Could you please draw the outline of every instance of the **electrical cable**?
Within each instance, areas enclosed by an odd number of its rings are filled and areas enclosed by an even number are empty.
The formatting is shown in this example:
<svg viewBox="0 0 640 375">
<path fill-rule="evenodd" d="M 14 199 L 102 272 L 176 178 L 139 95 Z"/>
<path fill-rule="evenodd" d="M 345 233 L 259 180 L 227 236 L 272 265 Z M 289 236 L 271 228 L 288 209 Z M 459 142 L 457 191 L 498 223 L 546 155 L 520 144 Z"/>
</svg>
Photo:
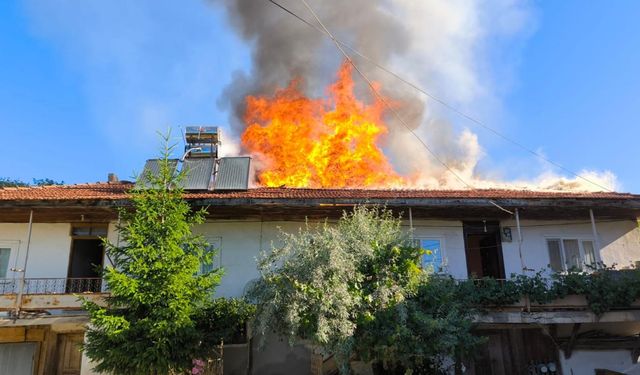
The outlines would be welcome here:
<svg viewBox="0 0 640 375">
<path fill-rule="evenodd" d="M 373 83 L 359 68 L 352 59 L 346 52 L 338 41 L 322 22 L 313 9 L 306 0 L 301 0 L 305 6 L 328 35 L 334 42 L 338 49 L 361 77 L 365 80 L 374 94 L 394 115 L 402 124 L 424 147 L 432 156 L 436 160 L 462 183 L 470 189 L 474 190 L 473 186 L 465 181 L 460 175 L 453 170 L 440 158 L 431 149 L 411 128 L 395 108 L 389 104 L 386 98 L 380 94 Z M 489 200 L 490 203 L 503 211 L 513 215 L 513 213 L 497 204 L 493 200 Z"/>
<path fill-rule="evenodd" d="M 606 187 L 573 171 L 550 159 L 538 152 L 529 148 L 521 143 L 501 133 L 487 125 L 483 122 L 466 113 L 429 92 L 377 62 L 348 44 L 337 39 L 325 28 L 324 30 L 318 27 L 277 2 L 273 0 L 267 0 L 302 22 L 308 26 L 313 28 L 333 40 L 336 44 L 348 49 L 358 56 L 366 60 L 381 70 L 391 75 L 402 82 L 416 90 L 453 112 L 490 132 L 508 142 L 516 146 L 542 160 L 582 180 L 609 192 L 613 192 L 613 189 Z M 512 214 L 510 211 L 506 211 Z"/>
</svg>

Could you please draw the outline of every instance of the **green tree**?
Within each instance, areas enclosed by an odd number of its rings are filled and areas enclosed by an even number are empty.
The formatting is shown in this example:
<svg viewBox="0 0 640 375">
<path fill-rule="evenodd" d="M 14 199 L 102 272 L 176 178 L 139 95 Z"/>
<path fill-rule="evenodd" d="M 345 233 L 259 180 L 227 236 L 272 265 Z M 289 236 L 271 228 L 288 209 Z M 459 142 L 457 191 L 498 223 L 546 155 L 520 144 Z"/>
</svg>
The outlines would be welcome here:
<svg viewBox="0 0 640 375">
<path fill-rule="evenodd" d="M 361 206 L 346 214 L 334 225 L 325 223 L 316 227 L 309 224 L 294 234 L 283 234 L 281 246 L 264 255 L 259 262 L 260 278 L 248 291 L 248 297 L 257 304 L 256 327 L 258 332 L 264 334 L 272 332 L 289 337 L 291 342 L 302 339 L 310 342 L 325 353 L 334 355 L 342 373 L 349 373 L 349 361 L 355 358 L 373 362 L 376 367 L 384 367 L 386 372 L 411 370 L 415 373 L 436 373 L 446 357 L 453 358 L 474 345 L 470 332 L 469 307 L 458 303 L 455 297 L 455 282 L 444 283 L 437 278 L 432 278 L 418 266 L 423 250 L 416 246 L 407 232 L 402 230 L 401 221 L 388 210 Z M 436 289 L 443 289 L 442 295 L 437 295 Z"/>
<path fill-rule="evenodd" d="M 105 307 L 88 301 L 83 302 L 91 318 L 83 351 L 94 362 L 96 371 L 114 374 L 164 374 L 181 373 L 190 368 L 194 359 L 206 357 L 212 348 L 203 344 L 203 333 L 197 329 L 197 321 L 211 304 L 213 292 L 221 277 L 221 269 L 204 274 L 198 274 L 202 262 L 210 262 L 213 255 L 207 252 L 207 244 L 203 238 L 192 233 L 192 226 L 204 222 L 204 211 L 194 212 L 182 197 L 181 174 L 176 175 L 168 156 L 173 152 L 166 136 L 158 174 L 143 176 L 147 183 L 146 187 L 139 186 L 129 191 L 132 207 L 121 211 L 122 223 L 118 228 L 123 244 L 115 244 L 105 240 L 106 253 L 114 264 L 105 268 L 104 277 L 110 293 Z"/>
<path fill-rule="evenodd" d="M 52 179 L 48 178 L 37 179 L 33 179 L 31 184 L 17 179 L 13 179 L 5 177 L 0 177 L 0 188 L 7 187 L 19 187 L 38 186 L 61 185 L 65 183 L 62 181 L 56 181 Z"/>
<path fill-rule="evenodd" d="M 25 187 L 29 186 L 29 184 L 20 180 L 3 177 L 1 177 L 0 180 L 0 188 L 7 187 Z"/>
</svg>

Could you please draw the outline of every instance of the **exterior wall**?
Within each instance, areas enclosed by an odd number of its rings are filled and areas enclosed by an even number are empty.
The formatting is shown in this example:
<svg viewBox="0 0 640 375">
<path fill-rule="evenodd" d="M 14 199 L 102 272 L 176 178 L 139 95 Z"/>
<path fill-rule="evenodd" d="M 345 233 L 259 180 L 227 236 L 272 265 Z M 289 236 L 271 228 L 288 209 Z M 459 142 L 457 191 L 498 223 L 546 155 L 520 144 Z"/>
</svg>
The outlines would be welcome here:
<svg viewBox="0 0 640 375">
<path fill-rule="evenodd" d="M 29 259 L 29 263 L 27 267 L 25 277 L 36 278 L 66 278 L 69 259 L 69 252 L 71 247 L 70 224 L 48 224 L 34 223 L 32 229 Z M 24 268 L 28 231 L 28 223 L 18 224 L 0 224 L 0 242 L 10 241 L 13 245 L 9 263 L 10 267 Z M 9 271 L 6 278 L 20 277 L 20 273 Z"/>
<path fill-rule="evenodd" d="M 522 220 L 521 224 L 523 241 L 522 250 L 525 267 L 536 271 L 547 269 L 550 261 L 546 242 L 546 238 L 574 238 L 588 240 L 594 240 L 591 223 L 583 221 L 578 222 L 564 221 L 530 221 Z M 600 260 L 609 266 L 615 264 L 620 268 L 627 267 L 633 262 L 640 260 L 640 231 L 635 221 L 596 222 L 601 248 L 599 254 Z M 502 243 L 505 268 L 505 273 L 508 277 L 512 273 L 520 273 L 522 269 L 518 249 L 518 236 L 515 220 L 501 222 L 502 227 L 511 227 L 513 241 Z"/>
<path fill-rule="evenodd" d="M 579 351 L 575 351 L 568 360 L 561 353 L 560 358 L 563 374 L 594 374 L 596 369 L 605 369 L 615 371 L 626 374 L 635 375 L 640 375 L 640 364 L 633 364 L 629 350 L 624 350 L 590 351 L 583 350 Z"/>
<path fill-rule="evenodd" d="M 220 250 L 217 261 L 226 271 L 218 291 L 219 296 L 241 296 L 247 283 L 258 276 L 256 260 L 261 251 L 268 251 L 273 244 L 277 246 L 280 231 L 295 232 L 305 223 L 300 221 L 263 222 L 257 221 L 217 221 L 205 223 L 195 228 L 195 232 L 203 235 L 213 243 L 220 243 Z M 70 223 L 54 224 L 33 223 L 29 260 L 26 273 L 27 278 L 66 278 L 71 246 Z M 593 239 L 591 224 L 587 220 L 579 222 L 535 221 L 522 220 L 521 224 L 523 237 L 522 250 L 523 259 L 526 267 L 535 270 L 546 269 L 549 262 L 546 239 L 553 237 Z M 455 278 L 462 279 L 467 277 L 462 221 L 448 220 L 427 220 L 416 218 L 413 222 L 415 238 L 440 238 L 443 246 L 443 256 L 447 272 Z M 616 264 L 620 267 L 625 267 L 640 259 L 640 231 L 635 220 L 596 223 L 602 248 L 599 253 L 600 259 L 607 265 Z M 12 247 L 10 267 L 24 268 L 28 227 L 27 223 L 11 224 L 1 223 L 0 228 L 0 246 Z M 518 247 L 518 236 L 514 220 L 501 222 L 502 227 L 511 227 L 513 240 L 502 244 L 506 276 L 522 272 Z M 110 224 L 108 238 L 115 243 L 118 239 L 114 222 Z M 7 278 L 20 277 L 19 273 L 8 271 Z M 409 223 L 405 221 L 403 226 L 409 230 Z"/>
<path fill-rule="evenodd" d="M 446 272 L 456 279 L 467 279 L 467 270 L 462 221 L 451 221 L 419 220 L 413 219 L 413 233 L 416 238 L 437 238 L 441 240 L 441 245 L 443 249 L 443 260 Z M 409 230 L 409 225 L 405 222 L 405 228 Z"/>
<path fill-rule="evenodd" d="M 293 222 L 270 222 L 248 221 L 219 221 L 205 223 L 195 228 L 194 232 L 201 234 L 211 241 L 220 240 L 220 247 L 218 254 L 218 262 L 224 268 L 225 272 L 220 285 L 217 290 L 217 295 L 227 297 L 238 297 L 243 295 L 246 284 L 259 276 L 256 265 L 256 259 L 261 251 L 265 251 L 271 248 L 272 243 L 277 244 L 280 229 L 289 232 L 297 230 L 303 223 Z"/>
<path fill-rule="evenodd" d="M 194 231 L 205 236 L 210 242 L 219 244 L 220 250 L 217 261 L 226 271 L 217 292 L 218 296 L 241 297 L 248 282 L 258 277 L 256 259 L 262 251 L 269 251 L 273 245 L 278 245 L 280 231 L 294 233 L 305 223 L 301 221 L 262 222 L 258 221 L 210 221 L 196 227 Z M 70 223 L 56 224 L 35 223 L 33 227 L 26 278 L 66 278 L 71 246 Z M 523 236 L 522 251 L 524 263 L 527 268 L 536 270 L 545 269 L 550 262 L 545 239 L 552 237 L 594 239 L 591 226 L 587 219 L 579 222 L 537 221 L 522 220 L 521 224 Z M 441 240 L 446 271 L 455 278 L 462 279 L 467 277 L 463 223 L 459 220 L 432 220 L 413 218 L 414 237 L 419 238 L 437 238 Z M 616 263 L 621 267 L 640 259 L 640 231 L 635 221 L 597 222 L 597 228 L 602 249 L 599 253 L 600 259 L 609 265 Z M 310 365 L 310 352 L 303 347 L 289 348 L 287 343 L 274 339 L 262 350 L 253 350 L 253 373 L 280 373 L 284 368 L 283 362 L 290 364 L 292 373 L 303 373 Z M 632 364 L 629 351 L 584 351 L 576 350 L 570 359 L 561 358 L 564 373 L 593 373 L 593 368 L 607 368 L 619 371 L 632 369 L 629 373 L 640 373 L 636 365 Z M 12 248 L 10 267 L 23 268 L 26 249 L 28 223 L 8 224 L 0 223 L 0 246 Z M 506 276 L 521 272 L 517 230 L 513 220 L 503 221 L 501 225 L 512 229 L 513 241 L 502 243 Z M 108 237 L 113 243 L 118 241 L 114 222 L 109 226 Z M 86 358 L 82 359 L 82 374 L 92 375 L 91 367 Z M 8 272 L 7 277 L 20 277 L 19 273 Z M 404 221 L 404 228 L 409 229 L 409 222 Z"/>
<path fill-rule="evenodd" d="M 221 284 L 217 290 L 217 295 L 228 297 L 234 296 L 238 297 L 242 295 L 248 282 L 259 276 L 256 266 L 256 259 L 262 251 L 269 251 L 273 245 L 278 246 L 280 232 L 295 233 L 305 223 L 301 222 L 218 221 L 206 223 L 197 227 L 194 231 L 205 236 L 213 242 L 219 239 L 220 245 L 218 260 L 225 271 Z M 458 221 L 426 221 L 414 220 L 414 234 L 416 238 L 426 237 L 442 239 L 444 249 L 444 257 L 447 264 L 447 271 L 456 278 L 466 278 L 467 272 L 466 268 L 462 222 Z"/>
<path fill-rule="evenodd" d="M 67 223 L 54 224 L 44 223 L 33 223 L 29 253 L 29 262 L 26 269 L 25 278 L 66 278 L 68 269 L 72 239 L 70 235 L 71 224 Z M 24 268 L 25 262 L 28 233 L 28 223 L 0 223 L 0 247 L 8 246 L 12 249 L 8 268 Z M 118 238 L 113 224 L 109 226 L 108 238 L 114 242 Z M 20 277 L 20 273 L 8 271 L 7 278 Z"/>
</svg>

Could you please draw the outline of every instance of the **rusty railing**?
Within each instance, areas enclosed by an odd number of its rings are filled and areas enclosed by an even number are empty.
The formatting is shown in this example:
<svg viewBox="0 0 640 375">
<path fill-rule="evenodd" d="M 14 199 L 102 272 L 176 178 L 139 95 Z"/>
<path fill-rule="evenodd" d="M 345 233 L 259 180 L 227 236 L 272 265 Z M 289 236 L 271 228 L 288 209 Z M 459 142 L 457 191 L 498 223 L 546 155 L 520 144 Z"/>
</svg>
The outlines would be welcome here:
<svg viewBox="0 0 640 375">
<path fill-rule="evenodd" d="M 98 293 L 105 292 L 105 285 L 102 278 L 24 278 L 24 286 L 22 291 L 24 295 L 35 294 L 61 294 L 84 293 Z M 11 279 L 0 279 L 0 295 L 15 294 L 19 294 L 21 281 L 18 277 Z"/>
</svg>

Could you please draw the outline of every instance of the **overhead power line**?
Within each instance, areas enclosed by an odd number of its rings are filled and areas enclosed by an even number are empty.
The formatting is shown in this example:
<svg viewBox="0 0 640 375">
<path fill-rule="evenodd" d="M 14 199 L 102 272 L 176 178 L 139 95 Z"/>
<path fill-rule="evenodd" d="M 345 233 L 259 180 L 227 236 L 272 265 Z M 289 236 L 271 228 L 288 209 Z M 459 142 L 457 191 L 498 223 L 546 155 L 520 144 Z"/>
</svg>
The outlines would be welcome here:
<svg viewBox="0 0 640 375">
<path fill-rule="evenodd" d="M 560 164 L 546 157 L 542 154 L 507 136 L 494 129 L 483 122 L 457 108 L 422 88 L 418 85 L 403 77 L 359 51 L 355 48 L 344 42 L 336 38 L 325 28 L 320 28 L 274 0 L 268 0 L 268 1 L 305 24 L 328 37 L 334 41 L 341 51 L 343 51 L 343 47 L 348 49 L 356 55 L 364 59 L 373 65 L 436 102 L 449 110 L 466 119 L 476 125 L 481 127 L 502 139 L 516 146 L 538 158 L 558 168 L 575 177 L 609 192 L 613 191 L 612 189 L 583 176 Z"/>
<path fill-rule="evenodd" d="M 469 188 L 474 189 L 472 185 L 467 182 L 457 173 L 445 163 L 442 159 L 438 157 L 436 153 L 418 136 L 394 107 L 390 105 L 385 97 L 379 93 L 376 87 L 373 83 L 359 68 L 354 62 L 348 53 L 344 50 L 342 46 L 324 24 L 306 0 L 301 0 L 305 6 L 325 32 L 334 42 L 338 49 L 357 72 L 367 83 L 374 94 L 394 115 L 402 124 L 424 147 L 432 156 L 437 161 L 463 184 Z M 489 200 L 490 203 L 499 209 L 512 215 L 513 213 L 497 204 L 493 200 Z"/>
<path fill-rule="evenodd" d="M 346 52 L 342 46 L 326 27 L 306 0 L 301 0 L 305 6 L 310 12 L 326 33 L 334 42 L 338 49 L 349 63 L 366 82 L 374 94 L 394 115 L 402 124 L 424 147 L 439 163 L 453 175 L 464 185 L 469 188 L 473 189 L 473 186 L 465 181 L 459 174 L 454 171 L 441 159 L 430 148 L 411 128 L 395 108 L 389 104 L 386 98 L 380 94 L 373 83 L 360 69 Z"/>
</svg>

